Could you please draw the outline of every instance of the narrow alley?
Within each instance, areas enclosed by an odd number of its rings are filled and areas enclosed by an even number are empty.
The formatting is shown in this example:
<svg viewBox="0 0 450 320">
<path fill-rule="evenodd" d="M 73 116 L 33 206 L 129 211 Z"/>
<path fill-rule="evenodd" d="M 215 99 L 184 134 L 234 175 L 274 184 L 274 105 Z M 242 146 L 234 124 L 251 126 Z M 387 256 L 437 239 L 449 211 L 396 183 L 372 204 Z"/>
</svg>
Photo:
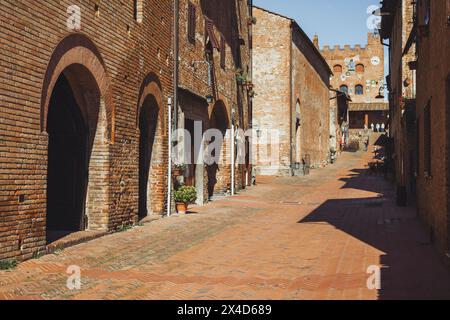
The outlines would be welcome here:
<svg viewBox="0 0 450 320">
<path fill-rule="evenodd" d="M 26 261 L 12 271 L 0 271 L 0 299 L 264 299 L 433 299 L 450 298 L 450 275 L 441 262 L 413 209 L 395 207 L 392 188 L 381 175 L 370 175 L 367 165 L 373 155 L 369 152 L 343 153 L 337 164 L 318 170 L 314 170 L 309 177 L 282 178 L 266 177 L 258 179 L 258 185 L 234 197 L 218 201 L 201 208 L 193 208 L 189 214 L 162 219 L 122 232 L 110 235 L 37 259 Z M 81 267 L 81 290 L 69 290 L 66 286 L 68 266 Z M 371 290 L 367 288 L 368 267 L 381 266 L 381 290 Z"/>
</svg>

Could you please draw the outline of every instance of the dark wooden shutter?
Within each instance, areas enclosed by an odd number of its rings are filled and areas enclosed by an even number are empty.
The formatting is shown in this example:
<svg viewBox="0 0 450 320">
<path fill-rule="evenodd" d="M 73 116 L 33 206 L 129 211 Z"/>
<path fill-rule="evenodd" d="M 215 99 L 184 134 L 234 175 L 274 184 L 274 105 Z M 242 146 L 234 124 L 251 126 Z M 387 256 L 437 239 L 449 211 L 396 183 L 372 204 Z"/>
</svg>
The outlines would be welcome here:
<svg viewBox="0 0 450 320">
<path fill-rule="evenodd" d="M 213 47 L 214 48 L 220 50 L 220 45 L 218 40 L 215 34 L 214 29 L 214 22 L 210 19 L 206 17 L 205 18 L 205 24 L 206 34 L 208 35 L 209 39 L 210 40 Z"/>
<path fill-rule="evenodd" d="M 188 28 L 187 32 L 188 34 L 188 38 L 189 42 L 194 43 L 195 43 L 196 25 L 196 9 L 195 5 L 190 2 L 188 2 Z"/>
<path fill-rule="evenodd" d="M 222 69 L 225 69 L 226 67 L 226 43 L 225 39 L 223 35 L 221 35 L 220 42 L 220 65 Z"/>
<path fill-rule="evenodd" d="M 432 150 L 431 143 L 432 145 L 431 128 L 431 105 L 430 103 L 425 107 L 424 114 L 424 170 L 425 176 L 431 177 L 432 173 L 432 168 L 431 161 L 432 161 L 431 154 Z"/>
</svg>

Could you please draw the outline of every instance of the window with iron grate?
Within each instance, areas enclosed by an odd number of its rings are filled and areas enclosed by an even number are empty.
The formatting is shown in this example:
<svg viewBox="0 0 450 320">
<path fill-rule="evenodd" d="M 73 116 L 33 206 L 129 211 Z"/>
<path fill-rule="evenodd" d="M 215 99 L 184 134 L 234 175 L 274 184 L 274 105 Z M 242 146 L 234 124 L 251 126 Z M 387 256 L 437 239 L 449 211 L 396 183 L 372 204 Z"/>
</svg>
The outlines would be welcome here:
<svg viewBox="0 0 450 320">
<path fill-rule="evenodd" d="M 432 150 L 432 145 L 431 122 L 431 103 L 428 103 L 424 110 L 424 149 L 423 147 L 424 153 L 424 173 L 425 177 L 431 177 L 432 173 L 432 160 L 431 156 Z"/>
</svg>

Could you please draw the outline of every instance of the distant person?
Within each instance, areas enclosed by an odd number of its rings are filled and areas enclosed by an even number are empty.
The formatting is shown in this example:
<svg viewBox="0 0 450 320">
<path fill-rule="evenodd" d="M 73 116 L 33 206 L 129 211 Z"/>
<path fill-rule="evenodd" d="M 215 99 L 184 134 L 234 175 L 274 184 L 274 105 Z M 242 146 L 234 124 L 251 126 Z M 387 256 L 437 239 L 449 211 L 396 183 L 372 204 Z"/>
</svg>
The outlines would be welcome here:
<svg viewBox="0 0 450 320">
<path fill-rule="evenodd" d="M 375 130 L 375 126 L 373 122 L 371 125 L 371 129 L 373 133 Z"/>
<path fill-rule="evenodd" d="M 369 138 L 367 135 L 364 142 L 364 151 L 367 152 L 368 150 L 369 144 L 370 140 L 369 142 Z"/>
<path fill-rule="evenodd" d="M 379 132 L 380 132 L 380 129 L 381 127 L 379 123 L 377 123 L 376 127 L 376 131 Z"/>
<path fill-rule="evenodd" d="M 385 132 L 385 129 L 386 127 L 384 123 L 382 123 L 381 126 L 381 131 L 384 132 Z"/>
</svg>

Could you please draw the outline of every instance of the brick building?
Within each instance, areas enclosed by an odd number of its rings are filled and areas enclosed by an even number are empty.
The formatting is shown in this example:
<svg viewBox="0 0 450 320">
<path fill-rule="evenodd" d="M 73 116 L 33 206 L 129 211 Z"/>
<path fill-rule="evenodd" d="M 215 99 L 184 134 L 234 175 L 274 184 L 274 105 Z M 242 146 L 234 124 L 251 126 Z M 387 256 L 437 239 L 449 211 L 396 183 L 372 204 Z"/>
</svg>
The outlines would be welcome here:
<svg viewBox="0 0 450 320">
<path fill-rule="evenodd" d="M 322 46 L 321 53 L 327 61 L 333 72 L 331 83 L 332 88 L 347 93 L 352 101 L 349 104 L 348 125 L 350 132 L 350 136 L 357 135 L 360 131 L 366 127 L 370 129 L 372 124 L 375 126 L 384 124 L 386 129 L 388 122 L 388 104 L 383 101 L 380 94 L 384 93 L 384 50 L 378 35 L 369 32 L 367 45 L 364 47 L 358 44 L 352 47 L 348 45 L 341 46 L 337 45 L 331 48 L 327 45 Z M 316 41 L 318 46 L 318 38 Z"/>
<path fill-rule="evenodd" d="M 258 132 L 264 132 L 268 130 L 278 130 L 279 136 L 278 141 L 270 141 L 270 147 L 275 147 L 277 154 L 275 163 L 264 163 L 266 159 L 261 159 L 261 144 L 266 142 L 262 136 L 257 138 L 254 144 L 253 153 L 257 163 L 256 170 L 257 174 L 268 175 L 290 175 L 294 173 L 301 174 L 304 165 L 319 166 L 327 162 L 330 149 L 330 104 L 329 81 L 332 72 L 318 50 L 297 23 L 290 18 L 259 8 L 254 7 L 254 15 L 257 21 L 253 33 L 253 66 L 256 96 L 253 103 L 253 121 L 254 129 Z"/>
<path fill-rule="evenodd" d="M 194 140 L 183 142 L 190 145 L 185 149 L 190 151 L 191 164 L 187 166 L 184 175 L 184 183 L 195 186 L 198 191 L 197 203 L 202 204 L 217 195 L 223 195 L 231 192 L 231 182 L 233 178 L 236 190 L 244 188 L 251 182 L 251 168 L 248 160 L 245 164 L 235 165 L 234 178 L 231 172 L 231 130 L 243 129 L 247 131 L 250 127 L 251 100 L 249 86 L 238 82 L 236 76 L 237 70 L 241 70 L 249 84 L 251 82 L 250 63 L 251 36 L 252 22 L 251 18 L 252 10 L 251 2 L 242 1 L 198 0 L 179 0 L 179 51 L 178 104 L 177 127 L 188 130 L 192 138 L 208 129 L 219 129 L 225 137 L 221 152 L 221 160 L 219 164 L 205 165 L 200 157 L 201 149 L 195 146 Z M 211 141 L 202 141 L 205 147 Z"/>
<path fill-rule="evenodd" d="M 397 108 L 396 112 L 407 114 L 409 107 L 407 97 L 414 93 L 407 86 L 412 71 L 416 70 L 416 87 L 415 116 L 416 153 L 414 159 L 411 163 L 415 163 L 417 203 L 418 213 L 430 231 L 430 238 L 448 262 L 450 257 L 450 199 L 449 195 L 450 175 L 450 167 L 449 163 L 450 153 L 450 61 L 448 57 L 450 50 L 450 0 L 426 0 L 416 1 L 415 7 L 410 7 L 409 3 L 398 0 L 384 0 L 383 5 L 383 22 L 382 31 L 388 38 L 393 40 L 393 44 L 391 56 L 391 87 L 392 93 L 391 108 Z M 399 159 L 407 159 L 408 155 L 405 150 L 396 146 L 396 154 Z M 407 134 L 407 129 L 398 125 L 397 135 Z M 399 101 L 394 99 L 401 96 L 399 91 L 402 87 L 399 83 L 403 83 L 403 98 Z M 400 59 L 400 53 L 393 50 L 402 51 L 403 59 Z M 398 137 L 397 141 L 402 141 L 405 145 L 405 140 Z M 403 65 L 406 61 L 408 68 Z"/>
<path fill-rule="evenodd" d="M 146 1 L 53 1 L 1 0 L 0 21 L 0 66 L 0 260 L 13 257 L 25 259 L 45 249 L 46 244 L 69 233 L 84 230 L 106 232 L 131 224 L 150 214 L 163 214 L 165 210 L 167 171 L 167 100 L 173 93 L 172 63 L 173 1 L 152 2 Z"/>
<path fill-rule="evenodd" d="M 416 48 L 413 40 L 415 36 L 413 31 L 414 19 L 414 4 L 407 0 L 384 2 L 382 10 L 391 13 L 382 19 L 382 26 L 381 35 L 383 39 L 389 39 L 389 66 L 390 70 L 388 80 L 390 112 L 390 137 L 393 142 L 391 158 L 394 164 L 392 167 L 393 171 L 394 181 L 398 190 L 399 204 L 414 203 L 416 190 L 415 186 L 417 173 L 416 166 L 416 127 L 417 127 L 415 110 L 416 98 Z"/>
</svg>

